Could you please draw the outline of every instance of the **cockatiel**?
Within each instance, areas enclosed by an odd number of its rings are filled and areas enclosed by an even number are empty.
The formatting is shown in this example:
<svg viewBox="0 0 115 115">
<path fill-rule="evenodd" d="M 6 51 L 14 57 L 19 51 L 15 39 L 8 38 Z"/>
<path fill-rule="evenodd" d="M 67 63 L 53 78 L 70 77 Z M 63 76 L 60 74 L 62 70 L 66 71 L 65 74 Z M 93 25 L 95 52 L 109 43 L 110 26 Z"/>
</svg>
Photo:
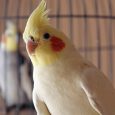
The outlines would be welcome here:
<svg viewBox="0 0 115 115">
<path fill-rule="evenodd" d="M 5 32 L 2 36 L 1 41 L 1 47 L 4 51 L 5 50 L 9 52 L 13 52 L 17 51 L 18 45 L 18 38 L 16 25 L 11 21 L 7 21 L 6 24 L 6 28 Z"/>
<path fill-rule="evenodd" d="M 24 64 L 19 65 L 19 60 L 21 56 L 18 53 L 18 31 L 15 24 L 13 22 L 9 21 L 8 21 L 6 25 L 6 28 L 5 32 L 2 37 L 1 41 L 0 56 L 1 56 L 0 61 L 0 73 L 1 71 L 0 78 L 0 86 L 2 95 L 5 100 L 6 104 L 7 107 L 10 108 L 17 106 L 18 104 L 22 104 L 26 103 L 26 99 L 25 95 L 26 93 L 29 100 L 30 101 L 31 101 L 32 95 L 31 96 L 32 90 L 32 82 L 30 80 L 29 76 L 27 72 L 26 66 L 28 65 Z M 23 87 L 26 85 L 27 88 Z M 26 70 L 24 72 L 23 69 L 25 69 Z M 25 85 L 23 85 L 24 83 L 22 82 L 25 82 Z M 20 73 L 20 77 L 19 75 Z"/>
<path fill-rule="evenodd" d="M 40 4 L 33 12 L 30 16 L 27 22 L 23 35 L 24 40 L 26 44 L 27 51 L 32 62 L 33 66 L 33 77 L 34 81 L 33 98 L 34 105 L 38 115 L 115 115 L 115 91 L 112 85 L 109 80 L 105 77 L 103 73 L 98 70 L 93 64 L 89 62 L 85 59 L 78 53 L 69 39 L 63 33 L 56 29 L 52 27 L 49 23 L 47 13 L 48 15 L 48 10 L 46 10 L 46 4 L 45 0 L 42 0 Z"/>
</svg>

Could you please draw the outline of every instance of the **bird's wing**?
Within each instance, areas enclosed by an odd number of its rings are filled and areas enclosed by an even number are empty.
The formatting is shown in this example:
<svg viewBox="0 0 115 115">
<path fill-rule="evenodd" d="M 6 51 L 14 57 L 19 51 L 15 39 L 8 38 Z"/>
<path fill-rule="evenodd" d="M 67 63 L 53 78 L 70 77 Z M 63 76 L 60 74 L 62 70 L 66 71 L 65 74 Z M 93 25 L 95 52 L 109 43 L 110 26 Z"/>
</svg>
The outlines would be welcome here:
<svg viewBox="0 0 115 115">
<path fill-rule="evenodd" d="M 96 111 L 102 115 L 115 115 L 115 90 L 110 82 L 98 69 L 91 67 L 92 68 L 84 69 L 86 70 L 82 73 L 81 80 L 81 86 L 87 96 L 88 99 L 91 105 Z"/>
<path fill-rule="evenodd" d="M 40 98 L 38 94 L 35 89 L 34 87 L 33 92 L 33 100 L 34 106 L 37 112 L 37 115 L 51 115 L 46 105 Z"/>
</svg>

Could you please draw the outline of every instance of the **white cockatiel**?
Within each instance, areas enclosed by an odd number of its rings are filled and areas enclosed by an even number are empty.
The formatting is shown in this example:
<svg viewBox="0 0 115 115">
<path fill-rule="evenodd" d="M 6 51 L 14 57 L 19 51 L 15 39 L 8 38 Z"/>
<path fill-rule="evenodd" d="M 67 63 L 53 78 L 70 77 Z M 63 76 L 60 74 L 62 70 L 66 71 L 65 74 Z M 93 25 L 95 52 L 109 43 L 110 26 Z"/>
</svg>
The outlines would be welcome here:
<svg viewBox="0 0 115 115">
<path fill-rule="evenodd" d="M 19 66 L 20 56 L 22 60 L 23 55 L 19 55 L 18 48 L 18 41 L 19 37 L 18 35 L 18 31 L 15 24 L 11 21 L 8 21 L 6 24 L 6 28 L 5 32 L 2 36 L 0 46 L 1 44 L 0 53 L 0 57 L 1 55 L 0 62 L 0 73 L 1 71 L 0 78 L 0 87 L 2 95 L 6 103 L 6 107 L 11 108 L 16 106 L 20 104 L 25 104 L 27 99 L 30 101 L 32 100 L 32 82 L 30 80 L 29 75 L 27 71 L 27 67 L 26 60 L 24 64 L 20 64 Z M 27 96 L 27 98 L 26 99 L 25 93 Z M 26 85 L 23 85 L 24 84 Z"/>
<path fill-rule="evenodd" d="M 29 56 L 33 64 L 34 71 L 33 72 L 34 85 L 33 94 L 33 101 L 38 115 L 115 115 L 115 91 L 112 85 L 109 80 L 105 77 L 103 73 L 98 70 L 95 66 L 82 57 L 76 50 L 71 42 L 63 33 L 56 29 L 52 27 L 49 23 L 47 14 L 49 10 L 46 10 L 46 4 L 45 0 L 42 0 L 40 4 L 33 12 L 30 16 L 27 22 L 23 36 Z"/>
</svg>

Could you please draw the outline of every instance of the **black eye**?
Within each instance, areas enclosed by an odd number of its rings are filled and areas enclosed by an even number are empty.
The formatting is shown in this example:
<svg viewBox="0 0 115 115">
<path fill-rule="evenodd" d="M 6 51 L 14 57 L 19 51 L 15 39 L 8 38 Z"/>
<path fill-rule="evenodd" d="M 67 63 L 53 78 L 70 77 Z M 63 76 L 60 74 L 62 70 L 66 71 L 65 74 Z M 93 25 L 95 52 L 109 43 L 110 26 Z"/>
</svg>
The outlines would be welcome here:
<svg viewBox="0 0 115 115">
<path fill-rule="evenodd" d="M 46 33 L 43 35 L 44 39 L 49 39 L 50 38 L 50 34 L 48 33 Z"/>
</svg>

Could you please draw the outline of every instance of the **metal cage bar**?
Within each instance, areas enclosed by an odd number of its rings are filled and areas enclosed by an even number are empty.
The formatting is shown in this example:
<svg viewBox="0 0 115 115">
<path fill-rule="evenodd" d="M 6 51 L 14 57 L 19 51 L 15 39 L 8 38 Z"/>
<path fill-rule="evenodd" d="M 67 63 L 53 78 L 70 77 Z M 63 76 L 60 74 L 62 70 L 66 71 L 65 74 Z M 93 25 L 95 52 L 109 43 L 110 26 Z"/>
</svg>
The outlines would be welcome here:
<svg viewBox="0 0 115 115">
<path fill-rule="evenodd" d="M 112 63 L 113 60 L 112 49 L 111 45 L 112 47 L 112 20 L 110 20 L 109 23 L 108 34 L 109 32 L 108 36 L 109 40 L 108 39 L 109 45 L 109 64 L 110 62 L 109 67 L 109 73 L 111 81 L 113 80 L 113 61 Z M 109 16 L 112 17 L 112 4 L 111 0 L 108 0 L 108 6 L 109 12 Z"/>
</svg>

